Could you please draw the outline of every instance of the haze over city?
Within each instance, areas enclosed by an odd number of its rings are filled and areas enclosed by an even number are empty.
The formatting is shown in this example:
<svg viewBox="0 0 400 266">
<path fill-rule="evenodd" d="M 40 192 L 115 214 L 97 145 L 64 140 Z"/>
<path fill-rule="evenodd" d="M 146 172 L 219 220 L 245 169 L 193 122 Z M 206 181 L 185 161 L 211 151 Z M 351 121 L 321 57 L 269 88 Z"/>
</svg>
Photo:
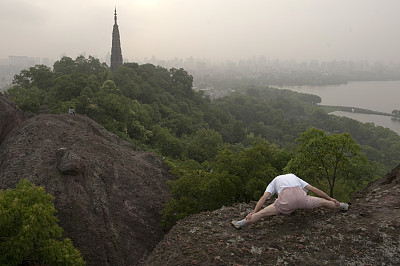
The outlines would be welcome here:
<svg viewBox="0 0 400 266">
<path fill-rule="evenodd" d="M 400 62 L 400 38 L 398 34 L 400 0 L 348 0 L 254 0 L 250 1 L 228 0 L 93 0 L 59 0 L 55 1 L 41 0 L 2 0 L 0 4 L 0 30 L 2 38 L 0 58 L 6 58 L 11 55 L 53 58 L 57 59 L 63 54 L 73 58 L 83 53 L 103 58 L 110 52 L 112 27 L 114 23 L 114 8 L 117 8 L 119 30 L 121 35 L 121 43 L 124 60 L 134 61 L 154 56 L 165 59 L 190 57 L 217 60 L 238 60 L 264 54 L 269 59 L 297 60 L 301 61 L 316 60 L 359 60 Z"/>
</svg>

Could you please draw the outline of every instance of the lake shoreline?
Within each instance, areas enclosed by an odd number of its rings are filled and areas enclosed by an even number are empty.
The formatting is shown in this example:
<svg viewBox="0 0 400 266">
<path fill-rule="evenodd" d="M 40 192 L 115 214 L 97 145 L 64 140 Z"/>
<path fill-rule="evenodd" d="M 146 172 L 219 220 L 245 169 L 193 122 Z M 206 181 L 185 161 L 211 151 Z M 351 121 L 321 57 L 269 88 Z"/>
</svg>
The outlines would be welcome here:
<svg viewBox="0 0 400 266">
<path fill-rule="evenodd" d="M 327 112 L 330 113 L 336 111 L 340 111 L 352 113 L 372 114 L 376 115 L 389 116 L 391 117 L 393 115 L 390 113 L 383 112 L 371 110 L 355 107 L 341 106 L 323 105 L 319 105 L 318 103 L 318 107 L 319 106 L 326 110 L 330 110 Z"/>
<path fill-rule="evenodd" d="M 377 126 L 388 128 L 400 135 L 400 119 L 397 119 L 392 116 L 392 111 L 400 108 L 398 98 L 400 90 L 400 81 L 370 81 L 368 82 L 351 82 L 337 86 L 313 87 L 304 86 L 288 87 L 281 87 L 281 89 L 286 89 L 298 92 L 316 95 L 321 98 L 321 102 L 316 105 L 329 114 L 350 118 L 363 123 L 373 123 Z"/>
</svg>

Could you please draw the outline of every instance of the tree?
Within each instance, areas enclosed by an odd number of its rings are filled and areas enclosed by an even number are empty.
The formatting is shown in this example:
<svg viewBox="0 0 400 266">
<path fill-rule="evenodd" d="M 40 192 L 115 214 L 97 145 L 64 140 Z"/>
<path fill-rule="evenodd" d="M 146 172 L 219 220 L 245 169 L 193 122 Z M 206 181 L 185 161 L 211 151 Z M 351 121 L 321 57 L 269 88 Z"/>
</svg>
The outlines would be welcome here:
<svg viewBox="0 0 400 266">
<path fill-rule="evenodd" d="M 171 172 L 180 179 L 176 180 L 171 180 L 167 183 L 170 186 L 173 197 L 165 206 L 163 212 L 162 225 L 168 228 L 172 226 L 177 221 L 189 215 L 204 211 L 208 211 L 217 209 L 224 205 L 230 205 L 234 202 L 235 196 L 238 193 L 236 184 L 240 182 L 237 177 L 232 176 L 226 172 L 216 173 L 209 171 L 205 165 L 201 165 L 197 162 L 193 160 L 184 160 L 175 163 Z"/>
<path fill-rule="evenodd" d="M 53 65 L 53 71 L 57 77 L 63 75 L 68 75 L 73 73 L 76 72 L 76 66 L 75 62 L 72 58 L 64 56 L 60 60 L 55 62 Z"/>
<path fill-rule="evenodd" d="M 208 159 L 214 158 L 218 152 L 218 148 L 222 146 L 223 143 L 221 135 L 217 131 L 210 129 L 199 129 L 190 141 L 186 149 L 186 153 L 187 157 L 195 160 L 201 163 Z"/>
<path fill-rule="evenodd" d="M 400 119 L 400 110 L 393 110 L 392 113 L 392 117 L 398 119 Z"/>
<path fill-rule="evenodd" d="M 63 229 L 57 225 L 58 219 L 53 215 L 57 212 L 52 201 L 54 197 L 46 193 L 42 187 L 33 186 L 28 180 L 25 179 L 20 181 L 16 188 L 0 191 L 0 265 L 18 265 L 30 262 L 34 264 L 53 265 L 84 265 L 85 263 L 81 256 L 79 251 L 74 248 L 71 239 L 60 239 L 62 235 Z"/>
<path fill-rule="evenodd" d="M 354 141 L 348 133 L 336 134 L 328 135 L 322 130 L 311 128 L 300 134 L 300 137 L 296 140 L 300 142 L 294 157 L 288 164 L 284 171 L 293 172 L 304 178 L 319 183 L 322 179 L 329 184 L 329 195 L 333 198 L 335 185 L 339 179 L 343 183 L 353 183 L 352 189 L 357 189 L 353 186 L 362 186 L 365 180 L 372 180 L 375 176 L 375 169 L 371 169 L 371 165 L 364 154 L 361 151 L 361 146 Z M 363 171 L 363 169 L 368 169 L 368 171 Z"/>
<path fill-rule="evenodd" d="M 107 71 L 108 67 L 105 63 L 101 63 L 100 60 L 92 56 L 89 56 L 87 60 L 83 55 L 81 55 L 76 58 L 75 62 L 76 66 L 78 72 L 88 75 L 96 75 L 104 72 Z"/>
<path fill-rule="evenodd" d="M 184 69 L 180 68 L 180 69 L 171 68 L 170 70 L 170 74 L 173 81 L 175 83 L 178 85 L 180 85 L 182 90 L 183 90 L 186 95 L 186 93 L 190 93 L 192 92 L 191 88 L 192 90 L 193 77 L 187 73 Z"/>
<path fill-rule="evenodd" d="M 111 77 L 111 72 L 105 63 L 102 63 L 96 58 L 90 55 L 87 60 L 84 56 L 80 55 L 74 61 L 72 58 L 64 56 L 60 60 L 55 62 L 53 66 L 53 71 L 56 77 L 64 75 L 69 75 L 74 73 L 78 73 L 83 74 L 87 76 L 92 76 L 100 82 L 104 82 L 106 80 Z"/>
<path fill-rule="evenodd" d="M 232 144 L 239 143 L 245 139 L 247 134 L 244 126 L 242 121 L 236 121 L 234 122 L 226 125 L 222 128 L 221 133 L 222 136 L 224 141 Z"/>
<path fill-rule="evenodd" d="M 216 157 L 216 161 L 213 167 L 214 172 L 220 172 L 227 171 L 230 175 L 239 177 L 241 183 L 238 184 L 240 193 L 236 196 L 237 201 L 244 201 L 257 200 L 264 192 L 268 183 L 272 181 L 275 176 L 281 173 L 283 169 L 287 164 L 291 157 L 291 155 L 287 152 L 278 148 L 259 138 L 256 138 L 252 147 L 235 151 L 227 148 L 219 152 Z"/>
<path fill-rule="evenodd" d="M 180 139 L 175 137 L 169 130 L 169 129 L 163 127 L 159 125 L 155 125 L 152 130 L 152 135 L 150 141 L 153 147 L 154 147 L 160 151 L 163 155 L 169 156 L 173 158 L 177 158 L 180 157 L 183 151 L 183 146 Z"/>
<path fill-rule="evenodd" d="M 54 77 L 52 72 L 50 68 L 44 65 L 36 65 L 35 67 L 31 67 L 27 70 L 22 70 L 19 75 L 14 75 L 13 85 L 19 86 L 28 89 L 33 87 L 37 87 L 40 89 L 47 91 L 50 89 L 54 81 Z"/>
<path fill-rule="evenodd" d="M 120 90 L 116 87 L 115 83 L 111 80 L 108 80 L 104 82 L 101 88 L 104 92 L 112 94 L 121 95 L 121 94 Z"/>
<path fill-rule="evenodd" d="M 72 75 L 65 75 L 57 77 L 55 80 L 53 91 L 54 98 L 61 101 L 65 101 L 70 100 L 75 97 L 79 96 L 81 91 L 83 88 L 77 85 L 76 80 L 75 80 Z"/>
<path fill-rule="evenodd" d="M 7 90 L 5 94 L 10 96 L 13 101 L 17 104 L 19 108 L 23 109 L 25 112 L 38 113 L 43 102 L 45 97 L 45 93 L 43 90 L 39 89 L 36 87 L 34 87 L 27 89 L 23 87 L 17 86 L 13 86 L 13 87 Z"/>
</svg>

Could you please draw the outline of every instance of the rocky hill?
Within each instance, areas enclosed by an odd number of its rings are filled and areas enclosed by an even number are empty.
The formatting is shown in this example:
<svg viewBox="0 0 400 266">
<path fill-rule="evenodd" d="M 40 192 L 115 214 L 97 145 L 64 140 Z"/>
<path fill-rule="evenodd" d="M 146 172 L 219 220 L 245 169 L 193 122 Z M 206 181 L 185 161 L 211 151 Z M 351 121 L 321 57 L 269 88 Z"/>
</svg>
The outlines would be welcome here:
<svg viewBox="0 0 400 266">
<path fill-rule="evenodd" d="M 215 211 L 191 216 L 177 223 L 159 244 L 147 259 L 143 265 L 400 265 L 400 165 L 383 179 L 371 184 L 364 190 L 354 195 L 350 211 L 343 213 L 334 211 L 319 209 L 311 211 L 297 211 L 290 215 L 281 215 L 263 219 L 257 224 L 251 225 L 238 231 L 229 225 L 231 220 L 243 217 L 254 208 L 255 202 L 248 204 L 237 204 L 231 207 L 224 207 Z"/>
<path fill-rule="evenodd" d="M 140 263 L 151 251 L 162 238 L 164 233 L 160 227 L 161 211 L 165 202 L 170 198 L 170 191 L 166 184 L 167 180 L 172 178 L 168 173 L 166 164 L 158 157 L 152 153 L 136 151 L 133 146 L 110 133 L 94 121 L 84 116 L 60 115 L 38 115 L 23 121 L 21 114 L 12 103 L 0 95 L 0 131 L 4 137 L 0 145 L 0 189 L 13 188 L 21 178 L 26 178 L 36 185 L 42 186 L 55 197 L 54 203 L 58 212 L 59 224 L 64 230 L 65 237 L 71 238 L 74 244 L 81 252 L 88 265 L 135 265 Z"/>
</svg>

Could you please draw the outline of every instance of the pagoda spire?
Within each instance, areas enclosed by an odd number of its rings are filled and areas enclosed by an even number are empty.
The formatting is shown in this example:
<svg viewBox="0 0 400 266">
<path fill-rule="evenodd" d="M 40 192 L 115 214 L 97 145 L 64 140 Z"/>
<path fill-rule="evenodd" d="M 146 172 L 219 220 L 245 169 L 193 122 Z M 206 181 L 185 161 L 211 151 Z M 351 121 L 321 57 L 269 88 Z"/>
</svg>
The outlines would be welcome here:
<svg viewBox="0 0 400 266">
<path fill-rule="evenodd" d="M 121 66 L 122 66 L 123 62 L 121 49 L 120 38 L 119 30 L 117 22 L 117 15 L 116 8 L 115 6 L 114 17 L 114 22 L 115 22 L 113 27 L 112 40 L 111 59 L 111 71 L 114 71 Z"/>
</svg>

